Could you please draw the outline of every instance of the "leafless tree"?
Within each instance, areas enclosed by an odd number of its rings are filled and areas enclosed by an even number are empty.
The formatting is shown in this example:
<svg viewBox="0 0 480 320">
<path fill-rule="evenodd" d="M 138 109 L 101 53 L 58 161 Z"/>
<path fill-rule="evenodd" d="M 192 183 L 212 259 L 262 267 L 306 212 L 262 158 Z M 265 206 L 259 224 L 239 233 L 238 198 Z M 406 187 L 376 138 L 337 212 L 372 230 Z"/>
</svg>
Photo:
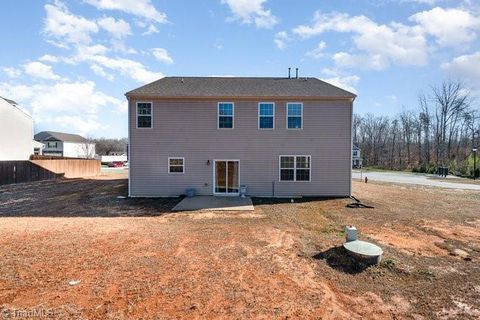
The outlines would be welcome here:
<svg viewBox="0 0 480 320">
<path fill-rule="evenodd" d="M 372 114 L 367 114 L 363 116 L 355 115 L 353 119 L 353 142 L 362 149 L 364 164 L 368 166 L 377 166 L 395 169 L 429 170 L 431 173 L 437 166 L 447 166 L 463 175 L 472 168 L 468 168 L 468 158 L 471 154 L 472 147 L 478 147 L 480 132 L 480 109 L 472 107 L 472 100 L 462 81 L 445 81 L 439 87 L 432 86 L 429 94 L 420 93 L 418 97 L 418 107 L 414 109 L 404 109 L 397 115 L 393 117 L 376 116 Z"/>
<path fill-rule="evenodd" d="M 80 145 L 80 149 L 82 156 L 86 158 L 91 159 L 95 157 L 95 141 L 93 138 L 89 137 L 88 137 L 84 139 L 84 140 Z"/>
</svg>

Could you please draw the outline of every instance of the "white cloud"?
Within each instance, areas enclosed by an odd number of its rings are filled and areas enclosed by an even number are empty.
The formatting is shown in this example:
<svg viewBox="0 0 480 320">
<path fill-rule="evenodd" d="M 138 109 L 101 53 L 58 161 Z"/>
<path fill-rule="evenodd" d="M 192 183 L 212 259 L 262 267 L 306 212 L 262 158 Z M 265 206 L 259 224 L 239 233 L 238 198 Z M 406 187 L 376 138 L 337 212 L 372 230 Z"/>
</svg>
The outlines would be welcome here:
<svg viewBox="0 0 480 320">
<path fill-rule="evenodd" d="M 307 52 L 306 55 L 307 56 L 315 59 L 319 59 L 323 57 L 325 54 L 324 55 L 324 50 L 326 47 L 326 43 L 323 41 L 321 41 L 317 46 L 317 47 L 312 50 Z"/>
<path fill-rule="evenodd" d="M 41 62 L 35 61 L 34 62 L 30 62 L 24 65 L 24 69 L 25 73 L 31 76 L 36 78 L 40 78 L 50 80 L 56 80 L 60 79 L 60 76 L 56 75 L 53 71 L 52 67 Z"/>
<path fill-rule="evenodd" d="M 234 20 L 239 20 L 243 23 L 248 24 L 254 23 L 257 27 L 262 28 L 271 28 L 278 23 L 278 18 L 273 15 L 269 9 L 265 9 L 263 5 L 267 0 L 222 0 L 222 3 L 227 4 L 232 12 Z"/>
<path fill-rule="evenodd" d="M 174 62 L 173 60 L 168 53 L 166 49 L 162 48 L 152 48 L 151 51 L 153 56 L 158 60 L 162 62 L 167 64 L 171 64 Z"/>
<path fill-rule="evenodd" d="M 105 72 L 105 70 L 101 67 L 95 64 L 92 64 L 90 67 L 91 70 L 97 75 L 106 79 L 110 81 L 112 81 L 114 80 L 114 76 Z"/>
<path fill-rule="evenodd" d="M 33 113 L 36 123 L 47 124 L 53 124 L 63 126 L 81 134 L 88 134 L 93 130 L 99 129 L 102 125 L 98 118 L 100 108 L 105 112 L 125 111 L 125 102 L 102 92 L 98 91 L 93 81 L 62 82 L 64 81 L 53 84 L 38 84 L 30 86 L 24 85 L 11 85 L 7 83 L 0 83 L 0 93 L 10 97 L 29 109 Z"/>
<path fill-rule="evenodd" d="M 283 50 L 286 48 L 286 43 L 291 40 L 291 39 L 287 32 L 285 31 L 281 31 L 277 33 L 276 33 L 274 37 L 274 42 L 278 49 Z"/>
<path fill-rule="evenodd" d="M 416 22 L 427 33 L 435 37 L 438 44 L 442 46 L 455 46 L 473 41 L 480 30 L 480 17 L 476 16 L 465 10 L 452 8 L 453 9 L 445 9 L 437 7 L 430 10 L 417 13 L 411 16 L 409 20 Z"/>
<path fill-rule="evenodd" d="M 401 0 L 401 2 L 407 2 L 416 3 L 420 4 L 433 5 L 437 3 L 442 0 Z"/>
<path fill-rule="evenodd" d="M 472 54 L 467 55 L 463 55 L 455 58 L 451 61 L 442 64 L 442 69 L 451 75 L 459 77 L 465 78 L 475 83 L 480 82 L 480 51 Z"/>
<path fill-rule="evenodd" d="M 61 41 L 57 41 L 50 39 L 46 39 L 45 41 L 50 44 L 58 48 L 65 49 L 70 49 L 69 45 L 68 45 L 65 43 L 59 42 Z"/>
<path fill-rule="evenodd" d="M 160 32 L 159 31 L 155 25 L 150 23 L 150 24 L 147 23 L 143 21 L 137 20 L 135 20 L 135 24 L 139 27 L 141 28 L 148 29 L 141 34 L 144 35 L 148 35 L 156 33 Z"/>
<path fill-rule="evenodd" d="M 129 77 L 141 83 L 147 83 L 162 78 L 163 74 L 159 72 L 151 72 L 146 66 L 139 62 L 131 59 L 117 57 L 113 58 L 109 57 L 106 55 L 110 50 L 106 47 L 97 43 L 96 45 L 89 46 L 81 45 L 77 46 L 75 53 L 70 57 L 62 57 L 61 60 L 66 63 L 76 65 L 82 63 L 87 63 L 92 71 L 96 74 L 110 80 L 113 76 L 105 71 L 106 68 L 119 73 L 124 76 Z"/>
<path fill-rule="evenodd" d="M 90 56 L 84 56 L 85 61 L 87 61 L 97 65 L 103 68 L 107 68 L 118 72 L 124 76 L 127 76 L 141 83 L 147 83 L 162 78 L 163 74 L 159 72 L 153 72 L 149 70 L 141 63 L 133 60 L 122 58 L 110 58 L 106 56 L 102 55 L 92 55 Z"/>
<path fill-rule="evenodd" d="M 44 21 L 44 27 L 43 32 L 48 36 L 55 38 L 55 40 L 51 40 L 53 44 L 57 44 L 57 46 L 68 47 L 63 41 L 74 44 L 85 43 L 91 43 L 91 34 L 98 32 L 98 27 L 96 23 L 83 17 L 74 15 L 69 12 L 65 5 L 58 2 L 54 5 L 48 4 L 44 6 L 47 15 Z"/>
<path fill-rule="evenodd" d="M 115 70 L 119 72 L 125 76 L 129 76 L 135 80 L 142 83 L 148 83 L 159 79 L 165 76 L 159 72 L 153 72 L 149 70 L 142 64 L 136 61 L 128 59 L 124 59 L 120 58 L 114 59 L 98 56 L 95 60 L 101 65 L 108 68 Z"/>
<path fill-rule="evenodd" d="M 342 73 L 337 70 L 327 69 L 322 69 L 322 73 L 326 78 L 321 79 L 333 85 L 353 93 L 357 93 L 356 86 L 360 80 L 360 77 L 356 75 L 347 75 Z"/>
<path fill-rule="evenodd" d="M 338 52 L 332 56 L 338 67 L 355 67 L 382 70 L 393 64 L 421 66 L 427 64 L 429 51 L 428 40 L 433 39 L 441 46 L 458 46 L 473 42 L 480 31 L 480 17 L 462 8 L 445 9 L 437 7 L 430 10 L 417 13 L 408 18 L 414 25 L 406 25 L 401 23 L 391 22 L 387 24 L 379 24 L 364 16 L 351 16 L 345 13 L 338 13 L 324 14 L 319 11 L 315 12 L 311 25 L 300 25 L 293 29 L 293 33 L 303 38 L 308 38 L 328 32 L 335 32 L 352 34 L 352 41 L 356 49 L 351 52 Z"/>
<path fill-rule="evenodd" d="M 354 68 L 378 70 L 382 70 L 388 67 L 389 63 L 388 59 L 384 56 L 380 54 L 364 55 L 353 55 L 346 52 L 338 52 L 333 55 L 332 58 L 337 66 L 345 68 Z"/>
<path fill-rule="evenodd" d="M 22 72 L 21 71 L 21 70 L 11 67 L 3 67 L 2 69 L 5 74 L 10 78 L 15 78 L 20 76 Z"/>
<path fill-rule="evenodd" d="M 309 38 L 330 31 L 355 34 L 352 39 L 359 53 L 352 54 L 340 52 L 337 61 L 342 62 L 349 66 L 363 66 L 364 59 L 373 59 L 377 61 L 374 65 L 379 69 L 385 68 L 392 63 L 404 65 L 424 65 L 427 61 L 427 43 L 421 31 L 418 27 L 410 27 L 397 23 L 391 23 L 388 25 L 380 25 L 364 16 L 351 16 L 343 13 L 323 14 L 316 11 L 312 25 L 301 25 L 293 29 L 293 32 L 303 38 Z"/>
<path fill-rule="evenodd" d="M 99 121 L 97 115 L 78 116 L 70 116 L 67 115 L 63 116 L 56 116 L 48 122 L 53 122 L 66 130 L 72 130 L 80 134 L 88 137 L 92 131 L 100 129 L 102 125 Z"/>
<path fill-rule="evenodd" d="M 152 4 L 150 0 L 84 0 L 84 2 L 94 6 L 98 9 L 107 10 L 117 10 L 121 11 L 141 17 L 145 18 L 145 19 L 159 23 L 166 23 L 167 21 L 166 14 L 157 10 Z"/>
<path fill-rule="evenodd" d="M 81 46 L 77 47 L 77 53 L 76 55 L 78 59 L 83 60 L 91 56 L 98 55 L 105 55 L 109 50 L 108 48 L 102 45 L 98 44 L 91 46 Z"/>
<path fill-rule="evenodd" d="M 33 112 L 38 113 L 51 111 L 55 111 L 57 114 L 63 111 L 81 114 L 97 114 L 99 107 L 111 105 L 116 105 L 122 103 L 117 99 L 109 96 L 101 92 L 96 90 L 94 81 L 85 81 L 83 82 L 60 82 L 46 88 L 45 87 L 43 92 L 36 92 L 33 101 Z"/>
<path fill-rule="evenodd" d="M 44 62 L 46 62 L 55 63 L 59 61 L 59 58 L 55 56 L 47 54 L 42 56 L 37 60 Z"/>
<path fill-rule="evenodd" d="M 158 33 L 159 31 L 155 25 L 151 24 L 150 24 L 145 32 L 142 33 L 142 35 L 148 35 Z"/>
<path fill-rule="evenodd" d="M 125 21 L 121 19 L 116 20 L 115 18 L 111 17 L 104 17 L 98 20 L 98 25 L 111 34 L 114 38 L 119 39 L 121 39 L 127 36 L 132 34 L 130 24 Z"/>
</svg>

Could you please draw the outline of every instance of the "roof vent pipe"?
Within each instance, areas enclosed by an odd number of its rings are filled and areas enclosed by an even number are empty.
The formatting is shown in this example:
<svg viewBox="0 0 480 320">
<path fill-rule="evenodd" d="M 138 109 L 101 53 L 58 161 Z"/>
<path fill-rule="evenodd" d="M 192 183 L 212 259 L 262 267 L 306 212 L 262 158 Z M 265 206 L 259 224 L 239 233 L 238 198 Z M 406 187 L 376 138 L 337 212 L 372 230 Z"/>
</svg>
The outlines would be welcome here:
<svg viewBox="0 0 480 320">
<path fill-rule="evenodd" d="M 298 79 L 298 68 L 296 68 L 296 79 Z"/>
<path fill-rule="evenodd" d="M 288 71 L 288 77 L 290 80 L 291 76 L 291 69 L 289 66 Z"/>
</svg>

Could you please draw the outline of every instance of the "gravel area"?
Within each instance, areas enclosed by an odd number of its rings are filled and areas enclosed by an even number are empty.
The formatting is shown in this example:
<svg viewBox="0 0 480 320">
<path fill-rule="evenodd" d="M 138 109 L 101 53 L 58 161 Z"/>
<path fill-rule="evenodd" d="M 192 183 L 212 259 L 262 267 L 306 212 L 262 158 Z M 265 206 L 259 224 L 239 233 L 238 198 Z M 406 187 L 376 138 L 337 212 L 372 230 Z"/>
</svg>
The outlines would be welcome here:
<svg viewBox="0 0 480 320">
<path fill-rule="evenodd" d="M 352 175 L 352 179 L 365 179 L 367 176 L 369 181 L 376 181 L 396 183 L 407 184 L 411 184 L 451 189 L 474 190 L 480 191 L 480 184 L 475 181 L 468 179 L 450 176 L 445 179 L 440 178 L 436 175 L 401 172 L 368 171 L 353 170 Z"/>
</svg>

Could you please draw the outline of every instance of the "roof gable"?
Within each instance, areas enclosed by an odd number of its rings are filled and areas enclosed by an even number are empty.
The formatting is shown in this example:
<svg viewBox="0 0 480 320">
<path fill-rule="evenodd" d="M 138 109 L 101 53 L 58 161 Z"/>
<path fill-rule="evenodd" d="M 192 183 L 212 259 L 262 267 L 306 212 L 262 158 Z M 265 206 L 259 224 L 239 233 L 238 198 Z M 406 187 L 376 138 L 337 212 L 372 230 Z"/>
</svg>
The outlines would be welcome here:
<svg viewBox="0 0 480 320">
<path fill-rule="evenodd" d="M 37 141 L 61 141 L 66 142 L 83 143 L 87 140 L 85 138 L 79 135 L 75 134 L 71 134 L 58 132 L 50 131 L 43 131 L 36 134 L 35 133 L 34 139 Z"/>
<path fill-rule="evenodd" d="M 32 118 L 32 117 L 28 111 L 23 108 L 16 102 L 14 100 L 8 99 L 4 97 L 0 96 L 0 99 L 4 100 L 6 103 L 15 109 L 21 112 L 30 118 Z"/>
<path fill-rule="evenodd" d="M 337 87 L 316 78 L 302 78 L 232 77 L 166 77 L 125 93 L 127 97 L 134 96 L 140 96 L 175 98 L 202 97 L 208 98 L 221 97 L 236 97 L 240 98 L 255 97 L 286 98 L 290 97 L 321 98 L 354 99 L 356 95 L 343 89 Z"/>
</svg>

